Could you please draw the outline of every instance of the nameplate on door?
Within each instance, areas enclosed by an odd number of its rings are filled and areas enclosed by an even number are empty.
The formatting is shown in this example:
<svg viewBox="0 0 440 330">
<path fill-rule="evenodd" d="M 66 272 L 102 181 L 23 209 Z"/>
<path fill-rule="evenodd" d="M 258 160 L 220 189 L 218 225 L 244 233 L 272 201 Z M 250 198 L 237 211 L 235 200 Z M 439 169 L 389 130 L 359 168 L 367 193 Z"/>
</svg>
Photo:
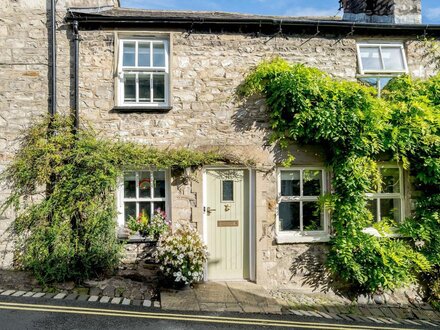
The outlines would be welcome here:
<svg viewBox="0 0 440 330">
<path fill-rule="evenodd" d="M 219 220 L 221 221 L 217 221 L 217 227 L 237 227 L 239 225 L 239 221 L 237 220 Z"/>
</svg>

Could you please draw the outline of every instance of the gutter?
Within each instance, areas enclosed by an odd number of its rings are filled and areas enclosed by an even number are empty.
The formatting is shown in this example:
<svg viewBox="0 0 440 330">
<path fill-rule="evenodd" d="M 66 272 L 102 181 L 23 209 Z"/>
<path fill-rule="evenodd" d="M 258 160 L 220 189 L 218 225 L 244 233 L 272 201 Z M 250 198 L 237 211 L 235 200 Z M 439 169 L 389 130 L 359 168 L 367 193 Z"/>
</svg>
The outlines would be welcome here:
<svg viewBox="0 0 440 330">
<path fill-rule="evenodd" d="M 49 113 L 52 117 L 56 114 L 57 110 L 57 97 L 56 68 L 56 27 L 56 9 L 55 0 L 51 0 L 51 36 L 49 48 L 50 48 L 51 63 L 50 68 L 50 77 L 51 81 L 49 83 L 50 87 L 51 101 L 49 109 Z"/>
<path fill-rule="evenodd" d="M 165 16 L 160 17 L 124 16 L 108 16 L 77 12 L 72 10 L 66 20 L 76 20 L 82 23 L 82 25 L 92 27 L 96 25 L 113 26 L 123 25 L 144 26 L 148 25 L 173 26 L 182 28 L 186 25 L 192 25 L 221 28 L 224 27 L 237 27 L 245 25 L 250 29 L 257 31 L 263 27 L 281 27 L 286 28 L 290 27 L 295 28 L 311 29 L 328 30 L 333 33 L 336 30 L 345 30 L 348 32 L 357 30 L 364 32 L 384 34 L 404 31 L 415 34 L 440 34 L 440 25 L 408 24 L 396 24 L 370 23 L 343 21 L 307 20 L 297 20 L 278 18 L 211 18 L 207 17 L 203 18 Z"/>
<path fill-rule="evenodd" d="M 74 88 L 74 127 L 75 133 L 79 128 L 79 43 L 80 39 L 79 34 L 79 24 L 77 20 L 75 20 L 72 25 L 73 37 L 74 59 Z"/>
</svg>

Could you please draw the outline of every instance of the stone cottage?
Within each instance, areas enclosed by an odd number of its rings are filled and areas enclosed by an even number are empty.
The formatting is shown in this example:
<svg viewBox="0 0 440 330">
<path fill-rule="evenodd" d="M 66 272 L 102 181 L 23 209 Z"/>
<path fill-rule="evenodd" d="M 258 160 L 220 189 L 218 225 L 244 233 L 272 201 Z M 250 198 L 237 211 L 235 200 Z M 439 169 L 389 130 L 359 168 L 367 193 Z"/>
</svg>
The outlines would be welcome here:
<svg viewBox="0 0 440 330">
<path fill-rule="evenodd" d="M 279 167 L 284 155 L 267 141 L 269 130 L 264 100 L 255 98 L 242 104 L 234 95 L 246 74 L 262 60 L 277 56 L 323 70 L 337 78 L 363 81 L 381 90 L 393 76 L 407 73 L 423 79 L 435 73 L 435 66 L 421 37 L 440 35 L 440 26 L 421 25 L 421 0 L 341 0 L 342 17 L 276 17 L 226 13 L 142 10 L 120 8 L 117 0 L 60 0 L 56 8 L 56 51 L 52 54 L 51 1 L 35 0 L 5 0 L 0 21 L 0 170 L 7 165 L 16 147 L 15 138 L 34 118 L 49 111 L 76 111 L 78 124 L 87 121 L 103 134 L 162 148 L 181 147 L 196 149 L 220 148 L 239 159 L 253 159 L 255 167 L 226 166 L 206 167 L 177 177 L 167 169 L 126 172 L 118 192 L 118 226 L 124 227 L 126 219 L 143 211 L 151 215 L 157 207 L 167 210 L 174 223 L 189 222 L 198 228 L 210 252 L 206 275 L 208 280 L 250 280 L 270 288 L 308 288 L 304 282 L 309 274 L 318 271 L 324 260 L 331 233 L 331 220 L 327 212 L 315 213 L 318 196 L 331 190 L 328 168 L 324 166 L 322 149 L 315 146 L 292 146 L 291 150 L 296 158 L 295 165 L 290 168 Z M 409 177 L 398 164 L 384 163 L 381 168 L 390 188 L 379 194 L 371 195 L 370 208 L 377 222 L 384 216 L 400 221 L 411 212 L 411 191 Z M 11 263 L 10 244 L 2 242 L 2 267 L 9 267 Z M 4 232 L 14 216 L 10 211 L 0 221 L 0 231 Z M 3 190 L 0 199 L 4 199 L 8 192 Z M 335 13 L 339 5 L 335 0 Z"/>
</svg>

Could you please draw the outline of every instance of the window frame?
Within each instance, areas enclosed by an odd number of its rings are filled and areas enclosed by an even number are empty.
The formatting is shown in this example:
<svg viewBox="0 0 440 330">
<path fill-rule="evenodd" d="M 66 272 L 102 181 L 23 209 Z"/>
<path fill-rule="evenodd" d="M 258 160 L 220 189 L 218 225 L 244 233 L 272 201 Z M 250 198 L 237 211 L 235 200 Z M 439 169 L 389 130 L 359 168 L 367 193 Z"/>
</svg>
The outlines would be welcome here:
<svg viewBox="0 0 440 330">
<path fill-rule="evenodd" d="M 378 200 L 376 207 L 377 221 L 374 221 L 374 223 L 378 223 L 382 220 L 380 206 L 380 199 L 400 199 L 400 223 L 404 222 L 405 216 L 405 204 L 406 200 L 405 195 L 404 175 L 402 166 L 398 164 L 379 164 L 378 166 L 380 169 L 385 168 L 397 168 L 399 171 L 399 193 L 383 193 L 379 192 L 371 193 L 366 193 L 365 195 L 367 200 Z"/>
<path fill-rule="evenodd" d="M 118 179 L 117 200 L 117 208 L 118 212 L 117 221 L 119 227 L 126 227 L 125 218 L 125 210 L 124 206 L 125 202 L 136 202 L 136 214 L 139 214 L 139 208 L 138 204 L 141 202 L 148 202 L 152 203 L 157 202 L 165 202 L 165 211 L 168 219 L 171 219 L 171 207 L 170 203 L 171 199 L 170 192 L 171 192 L 170 181 L 171 176 L 169 170 L 156 169 L 128 169 L 123 172 L 122 176 Z M 141 172 L 150 172 L 150 180 L 154 179 L 153 178 L 153 172 L 164 172 L 165 176 L 165 197 L 153 197 L 150 194 L 150 198 L 140 198 L 138 194 L 139 194 L 139 177 Z M 136 198 L 124 198 L 124 174 L 130 172 L 134 172 L 136 176 Z M 148 215 L 150 220 L 153 213 L 155 209 L 151 208 L 151 214 Z"/>
<path fill-rule="evenodd" d="M 322 211 L 323 221 L 323 230 L 315 231 L 303 231 L 303 211 L 302 202 L 310 201 L 314 202 L 318 200 L 319 196 L 302 196 L 303 192 L 303 172 L 306 170 L 317 170 L 321 171 L 321 176 L 322 184 L 320 196 L 328 192 L 328 172 L 325 167 L 319 166 L 296 166 L 294 167 L 281 167 L 277 169 L 277 196 L 276 219 L 276 226 L 275 230 L 277 242 L 278 244 L 289 243 L 325 242 L 330 240 L 329 224 L 330 225 L 329 213 L 326 209 Z M 288 202 L 291 201 L 300 203 L 300 231 L 290 230 L 282 231 L 280 228 L 279 207 L 281 202 Z M 300 171 L 300 196 L 281 196 L 281 172 Z"/>
<path fill-rule="evenodd" d="M 358 68 L 361 76 L 366 77 L 374 77 L 383 76 L 383 78 L 387 78 L 387 74 L 392 77 L 402 74 L 408 73 L 408 67 L 406 55 L 404 46 L 402 42 L 385 42 L 381 43 L 375 42 L 359 42 L 356 44 L 357 50 Z M 382 67 L 385 67 L 382 55 L 382 48 L 400 48 L 401 52 L 404 68 L 403 70 L 388 70 L 384 69 L 380 70 L 364 70 L 361 55 L 361 47 L 378 47 L 379 51 L 380 60 L 381 60 Z"/>
<path fill-rule="evenodd" d="M 152 37 L 135 37 L 123 36 L 119 38 L 118 45 L 118 53 L 117 80 L 118 84 L 117 91 L 117 106 L 124 108 L 147 108 L 156 109 L 170 106 L 170 39 L 164 36 Z M 139 75 L 150 75 L 150 102 L 139 102 Z M 154 102 L 153 88 L 153 75 L 156 74 L 164 75 L 164 102 Z M 125 75 L 135 75 L 135 95 L 136 101 L 132 102 L 125 102 Z M 150 47 L 150 66 L 138 66 L 138 53 L 139 43 L 149 43 Z M 135 66 L 123 66 L 124 47 L 124 43 L 135 43 Z M 160 43 L 164 45 L 165 66 L 159 67 L 153 66 L 153 60 L 154 56 L 153 47 L 154 43 Z"/>
</svg>

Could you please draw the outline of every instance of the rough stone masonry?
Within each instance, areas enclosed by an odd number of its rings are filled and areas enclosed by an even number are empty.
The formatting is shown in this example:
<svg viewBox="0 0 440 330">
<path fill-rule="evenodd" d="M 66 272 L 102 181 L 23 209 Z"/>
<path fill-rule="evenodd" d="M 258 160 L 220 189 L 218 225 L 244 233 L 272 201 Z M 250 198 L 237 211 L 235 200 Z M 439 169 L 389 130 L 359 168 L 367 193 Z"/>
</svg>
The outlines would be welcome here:
<svg viewBox="0 0 440 330">
<path fill-rule="evenodd" d="M 368 35 L 349 35 L 319 34 L 315 36 L 298 33 L 286 38 L 252 34 L 195 32 L 188 34 L 186 30 L 160 30 L 169 36 L 171 45 L 171 85 L 172 111 L 160 113 L 135 112 L 127 113 L 115 111 L 115 35 L 121 30 L 99 29 L 95 30 L 81 30 L 79 87 L 81 121 L 89 123 L 104 135 L 164 148 L 171 147 L 206 148 L 218 146 L 240 157 L 254 159 L 257 165 L 255 189 L 256 265 L 256 282 L 267 287 L 311 289 L 304 281 L 309 273 L 321 271 L 327 248 L 326 244 L 277 244 L 275 234 L 275 220 L 277 193 L 275 166 L 281 154 L 276 147 L 267 144 L 268 128 L 264 100 L 255 98 L 245 103 L 239 102 L 234 93 L 247 73 L 262 60 L 280 56 L 293 63 L 300 63 L 320 69 L 339 79 L 355 80 L 357 72 L 356 41 L 370 39 Z M 2 9 L 0 35 L 0 170 L 7 165 L 17 148 L 16 139 L 31 122 L 48 111 L 48 28 L 46 0 L 7 0 Z M 96 1 L 58 1 L 57 41 L 58 71 L 58 111 L 67 112 L 71 109 L 72 71 L 71 29 L 64 20 L 67 6 L 79 7 L 96 6 Z M 202 171 L 195 171 L 196 179 L 185 183 L 173 177 L 171 191 L 171 212 L 174 221 L 189 221 L 202 228 Z M 404 42 L 410 75 L 425 78 L 435 73 L 435 64 L 431 61 L 423 42 L 414 37 L 402 36 L 387 37 L 375 35 L 375 39 Z M 323 154 L 319 147 L 305 146 L 292 146 L 298 165 L 323 165 Z M 2 254 L 1 267 L 12 267 L 12 245 L 3 237 L 0 249 L 8 253 Z M 0 233 L 4 233 L 14 216 L 9 210 L 0 220 Z M 7 196 L 8 190 L 0 189 L 0 202 Z M 107 1 L 107 5 L 114 5 L 114 1 Z M 141 31 L 153 34 L 159 31 Z"/>
</svg>

